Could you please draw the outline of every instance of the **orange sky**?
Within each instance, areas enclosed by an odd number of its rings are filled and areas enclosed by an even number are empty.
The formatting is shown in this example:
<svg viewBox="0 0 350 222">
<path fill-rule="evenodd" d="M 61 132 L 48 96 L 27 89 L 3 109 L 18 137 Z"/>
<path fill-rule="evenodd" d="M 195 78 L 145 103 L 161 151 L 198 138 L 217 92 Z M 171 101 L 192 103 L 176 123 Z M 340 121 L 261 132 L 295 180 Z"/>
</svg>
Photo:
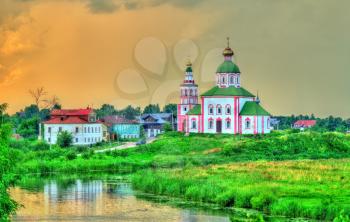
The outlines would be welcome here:
<svg viewBox="0 0 350 222">
<path fill-rule="evenodd" d="M 236 55 L 235 59 L 242 72 L 242 85 L 253 93 L 259 90 L 263 106 L 274 115 L 303 114 L 330 115 L 350 117 L 350 102 L 348 104 L 350 75 L 349 61 L 350 53 L 350 31 L 348 27 L 350 20 L 347 10 L 350 6 L 349 1 L 341 0 L 336 3 L 326 0 L 290 1 L 267 0 L 263 1 L 256 0 L 180 1 L 154 0 L 137 1 L 105 0 L 74 0 L 70 1 L 50 0 L 0 0 L 0 102 L 6 102 L 10 104 L 9 112 L 14 112 L 33 102 L 27 90 L 44 86 L 50 95 L 57 95 L 65 108 L 92 106 L 97 107 L 103 103 L 110 103 L 121 109 L 128 104 L 143 106 L 149 103 L 158 103 L 177 102 L 178 86 L 182 80 L 185 59 L 189 57 L 193 60 L 195 76 L 202 92 L 213 86 L 215 68 L 223 60 L 220 54 L 226 43 L 226 36 L 231 37 L 231 45 Z"/>
</svg>

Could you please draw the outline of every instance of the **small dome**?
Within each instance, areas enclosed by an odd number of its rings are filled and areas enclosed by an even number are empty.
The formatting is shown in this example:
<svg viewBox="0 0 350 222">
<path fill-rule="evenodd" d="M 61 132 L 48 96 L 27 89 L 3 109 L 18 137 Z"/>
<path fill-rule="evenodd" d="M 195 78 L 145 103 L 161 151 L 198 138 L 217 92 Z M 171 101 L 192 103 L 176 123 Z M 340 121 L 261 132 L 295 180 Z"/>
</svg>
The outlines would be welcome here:
<svg viewBox="0 0 350 222">
<path fill-rule="evenodd" d="M 226 47 L 223 52 L 223 55 L 226 56 L 233 56 L 234 54 L 233 50 L 229 47 Z"/>
<path fill-rule="evenodd" d="M 186 64 L 187 68 L 186 67 L 186 72 L 192 72 L 192 64 L 190 60 L 188 60 Z"/>
<path fill-rule="evenodd" d="M 217 73 L 240 73 L 239 67 L 231 61 L 224 61 L 217 69 Z"/>
</svg>

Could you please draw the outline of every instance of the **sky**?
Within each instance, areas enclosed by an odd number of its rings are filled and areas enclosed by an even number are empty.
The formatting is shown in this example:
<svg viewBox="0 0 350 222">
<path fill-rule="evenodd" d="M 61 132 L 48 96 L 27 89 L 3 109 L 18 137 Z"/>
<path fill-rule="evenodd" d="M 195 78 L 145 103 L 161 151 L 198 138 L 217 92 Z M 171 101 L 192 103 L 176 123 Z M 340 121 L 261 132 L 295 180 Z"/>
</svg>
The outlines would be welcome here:
<svg viewBox="0 0 350 222">
<path fill-rule="evenodd" d="M 258 91 L 262 106 L 274 115 L 311 114 L 322 117 L 331 115 L 350 118 L 350 42 L 350 17 L 348 13 L 350 2 L 346 0 L 331 1 L 327 0 L 209 0 L 205 1 L 189 0 L 129 0 L 0 0 L 0 103 L 8 102 L 10 114 L 15 112 L 34 102 L 28 91 L 41 87 L 45 88 L 48 97 L 57 96 L 64 108 L 77 108 L 91 106 L 97 109 L 101 104 L 109 103 L 120 109 L 128 105 L 144 107 L 148 103 L 179 103 L 179 86 L 183 79 L 186 60 L 192 60 L 195 79 L 202 93 L 214 86 L 216 68 L 223 60 L 221 53 L 227 43 L 226 38 L 230 37 L 230 45 L 235 53 L 234 61 L 240 67 L 242 86 L 256 95 Z"/>
</svg>

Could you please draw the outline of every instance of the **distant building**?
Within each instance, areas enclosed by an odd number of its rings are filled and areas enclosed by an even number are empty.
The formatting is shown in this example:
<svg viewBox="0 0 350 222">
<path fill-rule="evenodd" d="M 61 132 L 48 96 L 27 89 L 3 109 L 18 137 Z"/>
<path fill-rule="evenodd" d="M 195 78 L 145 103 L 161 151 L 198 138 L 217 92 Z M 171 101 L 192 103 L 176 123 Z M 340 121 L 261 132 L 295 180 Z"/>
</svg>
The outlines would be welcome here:
<svg viewBox="0 0 350 222">
<path fill-rule="evenodd" d="M 60 132 L 66 131 L 71 133 L 73 137 L 73 145 L 88 145 L 103 141 L 107 139 L 107 128 L 101 121 L 97 120 L 95 112 L 90 107 L 85 109 L 69 109 L 55 110 L 51 111 L 51 115 L 50 119 L 42 123 L 43 127 L 40 131 L 42 133 L 41 137 L 46 141 L 51 144 L 55 144 L 57 142 L 57 138 Z"/>
<path fill-rule="evenodd" d="M 140 118 L 140 122 L 142 125 L 144 129 L 145 133 L 147 137 L 154 137 L 163 132 L 164 130 L 164 124 L 169 123 L 173 129 L 176 129 L 176 120 L 175 116 L 171 113 L 157 113 L 153 114 L 143 114 Z"/>
<path fill-rule="evenodd" d="M 310 128 L 316 125 L 316 120 L 299 120 L 295 122 L 293 126 L 293 128 L 298 129 L 304 130 L 305 129 Z"/>
<path fill-rule="evenodd" d="M 124 139 L 131 138 L 140 138 L 140 130 L 141 126 L 138 120 L 129 120 L 123 117 L 115 115 L 111 115 L 113 116 L 107 116 L 102 119 L 102 120 L 108 127 L 109 132 L 112 138 L 114 138 L 117 136 Z"/>
</svg>

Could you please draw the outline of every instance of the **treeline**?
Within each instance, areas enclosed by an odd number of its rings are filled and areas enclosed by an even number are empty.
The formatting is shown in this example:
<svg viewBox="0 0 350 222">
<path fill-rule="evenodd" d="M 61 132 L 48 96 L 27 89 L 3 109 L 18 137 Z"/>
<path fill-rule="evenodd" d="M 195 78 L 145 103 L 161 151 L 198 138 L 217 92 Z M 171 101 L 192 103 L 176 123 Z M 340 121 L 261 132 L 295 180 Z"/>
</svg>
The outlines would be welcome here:
<svg viewBox="0 0 350 222">
<path fill-rule="evenodd" d="M 50 112 L 54 109 L 61 109 L 62 107 L 56 99 L 56 103 L 51 106 L 41 106 L 40 103 L 36 104 L 32 104 L 19 111 L 12 115 L 8 115 L 6 111 L 9 105 L 5 103 L 1 104 L 0 102 L 0 123 L 11 123 L 14 129 L 14 133 L 16 133 L 25 138 L 34 139 L 38 137 L 39 131 L 39 123 L 46 120 L 50 119 Z M 114 106 L 110 104 L 104 104 L 95 110 L 98 118 L 102 118 L 109 115 L 119 115 L 126 118 L 131 120 L 139 118 L 140 115 L 148 113 L 155 113 L 164 112 L 177 114 L 177 104 L 167 104 L 161 110 L 159 104 L 148 104 L 142 111 L 141 107 L 134 107 L 130 105 L 122 109 L 118 109 Z"/>
<path fill-rule="evenodd" d="M 296 121 L 301 120 L 316 120 L 316 125 L 309 130 L 315 131 L 322 132 L 330 131 L 345 132 L 349 130 L 350 126 L 350 118 L 344 119 L 340 117 L 333 117 L 331 114 L 329 117 L 323 118 L 316 117 L 312 114 L 310 115 L 302 115 L 280 116 L 274 116 L 278 121 L 278 122 L 275 126 L 275 128 L 282 130 L 286 129 L 290 129 Z"/>
</svg>

